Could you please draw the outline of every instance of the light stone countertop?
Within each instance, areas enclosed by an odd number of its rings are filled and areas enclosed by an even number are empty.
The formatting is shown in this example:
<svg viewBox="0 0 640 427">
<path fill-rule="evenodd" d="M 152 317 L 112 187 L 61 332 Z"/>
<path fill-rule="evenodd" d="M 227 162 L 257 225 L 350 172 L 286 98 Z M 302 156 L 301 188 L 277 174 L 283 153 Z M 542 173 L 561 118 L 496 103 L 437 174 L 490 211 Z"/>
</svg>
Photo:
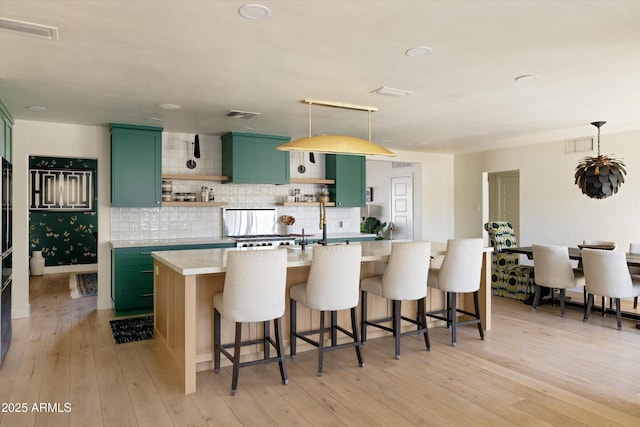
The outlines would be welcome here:
<svg viewBox="0 0 640 427">
<path fill-rule="evenodd" d="M 301 267 L 311 265 L 314 245 L 310 245 L 303 251 L 298 247 L 289 247 L 285 249 L 232 248 L 222 249 L 207 249 L 152 252 L 152 257 L 183 276 L 202 274 L 221 273 L 226 271 L 226 254 L 232 250 L 288 250 L 288 267 Z M 391 250 L 392 241 L 388 240 L 367 242 L 353 242 L 362 246 L 362 262 L 377 261 L 387 261 Z M 433 242 L 432 247 L 432 256 L 443 255 L 447 244 Z"/>
</svg>

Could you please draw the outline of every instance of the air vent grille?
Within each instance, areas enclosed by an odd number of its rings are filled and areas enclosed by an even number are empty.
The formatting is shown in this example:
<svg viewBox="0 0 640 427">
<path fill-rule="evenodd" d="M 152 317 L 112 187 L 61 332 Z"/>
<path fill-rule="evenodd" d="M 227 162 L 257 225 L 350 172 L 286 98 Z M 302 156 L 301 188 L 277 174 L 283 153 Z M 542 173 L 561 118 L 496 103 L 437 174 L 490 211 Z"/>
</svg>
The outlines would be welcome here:
<svg viewBox="0 0 640 427">
<path fill-rule="evenodd" d="M 58 40 L 58 28 L 44 25 L 21 21 L 4 18 L 0 18 L 0 29 L 16 33 L 54 40 Z"/>
<path fill-rule="evenodd" d="M 585 138 L 581 138 L 569 140 L 565 141 L 565 154 L 593 151 L 593 144 L 594 140 L 590 137 Z"/>
<path fill-rule="evenodd" d="M 224 116 L 227 117 L 238 119 L 250 119 L 256 116 L 261 114 L 261 113 L 236 110 L 231 110 Z"/>
</svg>

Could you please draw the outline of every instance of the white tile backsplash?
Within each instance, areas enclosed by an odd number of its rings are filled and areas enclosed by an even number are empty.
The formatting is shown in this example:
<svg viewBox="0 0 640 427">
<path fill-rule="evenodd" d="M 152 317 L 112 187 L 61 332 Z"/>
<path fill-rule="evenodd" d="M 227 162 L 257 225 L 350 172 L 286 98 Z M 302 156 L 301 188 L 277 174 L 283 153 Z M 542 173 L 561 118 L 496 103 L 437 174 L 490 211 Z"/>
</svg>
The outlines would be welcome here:
<svg viewBox="0 0 640 427">
<path fill-rule="evenodd" d="M 215 237 L 223 237 L 222 208 L 218 207 L 184 207 L 136 208 L 111 208 L 111 240 L 130 240 Z M 293 188 L 300 188 L 302 194 L 316 194 L 320 186 L 309 184 L 271 185 L 257 184 L 225 184 L 209 181 L 183 181 L 173 180 L 173 192 L 196 192 L 199 197 L 201 187 L 205 186 L 214 189 L 215 201 L 227 201 L 230 207 L 243 207 L 248 208 L 271 207 L 283 201 L 287 195 L 293 194 Z M 203 175 L 221 175 L 221 144 L 219 136 L 199 135 L 201 158 L 195 160 L 197 165 L 195 169 L 188 169 L 185 164 L 193 155 L 194 134 L 174 133 L 163 132 L 162 169 L 164 174 Z M 278 219 L 282 215 L 294 216 L 296 220 L 289 232 L 300 233 L 304 227 L 306 234 L 319 234 L 319 207 L 288 207 L 278 206 Z M 327 208 L 327 233 L 359 232 L 360 217 L 360 208 Z M 303 159 L 299 153 L 291 153 L 291 177 L 324 178 L 324 156 L 316 155 L 316 163 L 311 165 L 307 152 Z M 307 170 L 303 176 L 297 172 L 297 167 L 304 160 Z M 286 232 L 285 226 L 281 224 L 281 234 Z"/>
</svg>

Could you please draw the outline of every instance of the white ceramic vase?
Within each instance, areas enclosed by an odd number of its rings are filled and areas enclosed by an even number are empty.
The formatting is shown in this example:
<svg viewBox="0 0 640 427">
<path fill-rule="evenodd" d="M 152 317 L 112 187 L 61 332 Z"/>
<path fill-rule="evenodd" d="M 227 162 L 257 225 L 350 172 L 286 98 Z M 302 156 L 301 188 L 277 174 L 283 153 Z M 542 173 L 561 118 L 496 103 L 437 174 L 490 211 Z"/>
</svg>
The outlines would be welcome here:
<svg viewBox="0 0 640 427">
<path fill-rule="evenodd" d="M 30 270 L 30 274 L 34 276 L 43 275 L 44 271 L 45 264 L 45 260 L 42 255 L 42 251 L 33 251 L 29 262 Z"/>
</svg>

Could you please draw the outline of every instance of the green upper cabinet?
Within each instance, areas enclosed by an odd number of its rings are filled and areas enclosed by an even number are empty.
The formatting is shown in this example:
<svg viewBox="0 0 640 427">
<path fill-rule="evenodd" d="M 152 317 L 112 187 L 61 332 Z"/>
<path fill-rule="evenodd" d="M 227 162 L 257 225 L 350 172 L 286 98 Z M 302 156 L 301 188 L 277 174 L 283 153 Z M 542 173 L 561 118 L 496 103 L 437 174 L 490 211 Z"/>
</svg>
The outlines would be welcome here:
<svg viewBox="0 0 640 427">
<path fill-rule="evenodd" d="M 231 132 L 221 136 L 222 146 L 222 175 L 229 176 L 229 183 L 277 184 L 288 184 L 290 180 L 290 172 L 289 167 L 290 163 L 289 152 L 276 150 L 276 147 L 289 141 L 291 137 Z"/>
<path fill-rule="evenodd" d="M 330 199 L 335 202 L 337 207 L 362 207 L 366 205 L 365 198 L 366 172 L 366 160 L 365 156 L 346 155 L 326 154 L 326 159 L 325 168 L 326 178 L 335 180 L 335 185 L 330 185 Z"/>
<path fill-rule="evenodd" d="M 0 156 L 5 158 L 10 161 L 12 161 L 12 139 L 13 123 L 13 119 L 9 111 L 4 104 L 0 98 Z"/>
<path fill-rule="evenodd" d="M 162 128 L 119 124 L 111 124 L 111 205 L 115 207 L 159 207 L 161 203 L 162 134 Z"/>
</svg>

